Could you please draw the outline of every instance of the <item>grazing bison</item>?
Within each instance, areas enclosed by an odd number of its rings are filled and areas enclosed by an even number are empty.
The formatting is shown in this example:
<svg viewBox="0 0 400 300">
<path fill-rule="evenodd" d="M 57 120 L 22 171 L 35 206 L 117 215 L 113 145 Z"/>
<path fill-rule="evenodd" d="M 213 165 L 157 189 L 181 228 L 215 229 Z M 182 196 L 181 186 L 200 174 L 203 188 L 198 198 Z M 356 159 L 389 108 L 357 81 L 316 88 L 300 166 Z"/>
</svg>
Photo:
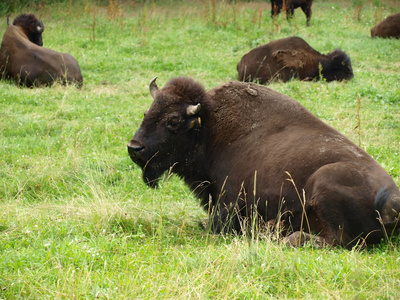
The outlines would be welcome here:
<svg viewBox="0 0 400 300">
<path fill-rule="evenodd" d="M 150 84 L 150 91 L 154 101 L 145 114 L 142 124 L 128 144 L 128 151 L 132 160 L 142 168 L 144 182 L 151 187 L 155 187 L 164 171 L 172 171 L 182 177 L 210 214 L 210 228 L 217 233 L 231 231 L 242 232 L 255 222 L 279 223 L 284 234 L 293 233 L 285 239 L 289 244 L 298 245 L 306 238 L 332 245 L 353 245 L 360 239 L 364 239 L 369 243 L 376 243 L 384 236 L 383 227 L 390 234 L 398 219 L 400 208 L 400 196 L 398 188 L 387 172 L 369 155 L 337 131 L 324 123 L 291 98 L 255 83 L 231 82 L 208 91 L 191 79 L 183 77 L 172 79 L 163 89 L 158 89 L 154 79 Z"/>
<path fill-rule="evenodd" d="M 257 81 L 262 84 L 267 83 L 273 80 L 281 80 L 285 82 L 296 76 L 299 80 L 311 80 L 318 79 L 322 76 L 326 81 L 343 80 L 348 80 L 353 77 L 353 73 L 350 58 L 347 54 L 339 49 L 337 49 L 326 55 L 321 54 L 308 45 L 303 39 L 295 36 L 277 40 L 253 49 L 243 56 L 237 67 L 238 74 L 241 81 Z"/>
<path fill-rule="evenodd" d="M 10 78 L 15 80 L 19 83 L 29 87 L 34 85 L 38 86 L 43 85 L 50 85 L 58 79 L 63 83 L 76 83 L 80 85 L 83 80 L 80 68 L 75 58 L 69 54 L 65 53 L 60 53 L 49 49 L 43 48 L 42 35 L 45 26 L 32 14 L 22 14 L 14 20 L 13 25 L 8 22 L 8 26 L 4 34 L 0 50 L 0 72 L 1 78 Z"/>
<path fill-rule="evenodd" d="M 376 25 L 371 29 L 371 36 L 373 37 L 392 38 L 390 37 L 396 38 L 400 38 L 400 12 L 389 16 L 385 19 Z"/>
<path fill-rule="evenodd" d="M 310 27 L 310 21 L 312 12 L 311 8 L 313 0 L 271 0 L 271 16 L 274 17 L 278 14 L 279 14 L 282 8 L 287 10 L 286 11 L 287 19 L 289 19 L 293 16 L 294 12 L 294 9 L 299 7 L 302 9 L 306 16 L 307 20 L 306 24 Z"/>
</svg>

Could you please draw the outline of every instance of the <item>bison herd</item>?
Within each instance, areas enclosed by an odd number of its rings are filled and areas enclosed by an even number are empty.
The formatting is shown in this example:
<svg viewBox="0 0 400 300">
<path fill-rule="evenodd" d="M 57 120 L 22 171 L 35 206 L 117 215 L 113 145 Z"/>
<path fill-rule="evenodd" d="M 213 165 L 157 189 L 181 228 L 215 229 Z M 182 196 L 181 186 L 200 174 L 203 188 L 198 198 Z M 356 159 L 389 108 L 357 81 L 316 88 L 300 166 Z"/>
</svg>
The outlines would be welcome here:
<svg viewBox="0 0 400 300">
<path fill-rule="evenodd" d="M 396 229 L 400 211 L 400 191 L 391 177 L 372 157 L 337 131 L 320 120 L 294 99 L 263 86 L 274 80 L 287 81 L 292 79 L 338 81 L 353 79 L 353 71 L 349 55 L 337 48 L 325 55 L 315 50 L 303 39 L 293 36 L 271 42 L 253 49 L 243 56 L 237 65 L 239 81 L 227 83 L 207 91 L 202 85 L 190 78 L 180 77 L 172 79 L 161 89 L 157 86 L 155 77 L 150 83 L 149 90 L 154 102 L 146 112 L 141 125 L 128 144 L 128 153 L 133 162 L 142 169 L 143 179 L 148 186 L 156 187 L 163 172 L 171 171 L 180 176 L 199 199 L 210 216 L 209 228 L 214 233 L 247 232 L 254 225 L 275 227 L 284 237 L 283 242 L 296 247 L 309 240 L 316 245 L 339 245 L 350 247 L 362 241 L 371 244 L 379 242 L 387 232 L 392 233 Z M 81 84 L 83 79 L 79 65 L 71 55 L 44 48 L 42 40 L 44 24 L 31 14 L 22 14 L 9 24 L 4 34 L 0 51 L 0 74 L 2 78 L 14 80 L 24 86 L 51 85 L 55 82 Z M 271 0 L 271 16 L 275 17 L 283 8 L 289 19 L 299 6 L 306 15 L 308 27 L 310 23 L 312 0 Z M 400 37 L 400 12 L 387 18 L 370 30 L 372 37 Z"/>
</svg>

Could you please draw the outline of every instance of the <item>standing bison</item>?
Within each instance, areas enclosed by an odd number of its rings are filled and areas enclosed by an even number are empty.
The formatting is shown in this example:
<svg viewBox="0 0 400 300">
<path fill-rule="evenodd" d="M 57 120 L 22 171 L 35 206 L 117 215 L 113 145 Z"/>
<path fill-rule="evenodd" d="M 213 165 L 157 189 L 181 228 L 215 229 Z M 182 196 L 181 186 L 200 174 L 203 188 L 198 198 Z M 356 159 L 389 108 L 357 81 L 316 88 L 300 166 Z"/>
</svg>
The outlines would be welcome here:
<svg viewBox="0 0 400 300">
<path fill-rule="evenodd" d="M 305 14 L 307 19 L 307 23 L 306 21 L 307 26 L 310 26 L 310 22 L 312 11 L 311 9 L 313 0 L 271 0 L 271 16 L 274 17 L 281 12 L 282 8 L 286 10 L 287 19 L 289 19 L 293 16 L 294 12 L 294 9 L 300 7 Z"/>
<path fill-rule="evenodd" d="M 75 58 L 69 54 L 65 53 L 60 53 L 49 49 L 43 48 L 42 35 L 44 28 L 43 23 L 36 18 L 33 14 L 22 14 L 14 20 L 13 24 L 9 23 L 2 40 L 0 51 L 0 74 L 1 78 L 9 78 L 29 87 L 31 86 L 50 85 L 58 80 L 65 84 L 70 83 L 77 83 L 79 86 L 83 80 L 80 68 Z"/>
<path fill-rule="evenodd" d="M 372 37 L 393 38 L 400 38 L 400 12 L 389 16 L 385 19 L 376 25 L 371 29 L 371 35 Z"/>
<path fill-rule="evenodd" d="M 369 155 L 337 131 L 324 123 L 291 98 L 262 86 L 253 83 L 231 82 L 208 91 L 190 78 L 174 78 L 163 89 L 158 89 L 154 79 L 150 84 L 150 91 L 154 101 L 146 113 L 140 127 L 128 144 L 128 151 L 132 160 L 142 168 L 145 183 L 154 188 L 164 172 L 170 170 L 182 177 L 210 214 L 212 230 L 217 233 L 230 231 L 243 232 L 255 221 L 280 223 L 284 234 L 292 233 L 285 240 L 292 245 L 298 245 L 306 239 L 332 245 L 354 245 L 360 238 L 369 243 L 379 242 L 384 236 L 383 229 L 390 233 L 398 220 L 400 209 L 400 196 L 398 188 L 387 172 Z"/>
<path fill-rule="evenodd" d="M 281 80 L 285 82 L 295 77 L 301 80 L 317 80 L 323 77 L 326 81 L 343 80 L 348 80 L 353 78 L 353 73 L 350 58 L 347 54 L 339 49 L 337 49 L 326 55 L 321 54 L 315 50 L 301 38 L 295 36 L 277 40 L 253 49 L 243 56 L 237 67 L 238 74 L 241 81 L 252 81 L 264 84 L 274 80 Z"/>
</svg>

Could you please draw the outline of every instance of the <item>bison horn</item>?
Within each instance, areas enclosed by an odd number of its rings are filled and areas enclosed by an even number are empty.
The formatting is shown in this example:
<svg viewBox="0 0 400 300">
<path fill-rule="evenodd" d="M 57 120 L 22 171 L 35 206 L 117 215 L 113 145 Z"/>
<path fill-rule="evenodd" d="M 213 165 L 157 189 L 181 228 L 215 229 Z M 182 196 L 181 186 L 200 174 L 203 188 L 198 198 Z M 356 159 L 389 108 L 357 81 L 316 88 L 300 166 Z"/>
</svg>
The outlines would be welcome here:
<svg viewBox="0 0 400 300">
<path fill-rule="evenodd" d="M 40 21 L 41 25 L 38 25 L 37 28 L 38 33 L 42 33 L 44 30 L 44 25 L 43 21 Z"/>
<path fill-rule="evenodd" d="M 347 54 L 346 57 L 342 62 L 343 67 L 345 65 L 349 62 L 350 58 Z"/>
<path fill-rule="evenodd" d="M 156 83 L 156 79 L 158 78 L 157 76 L 153 78 L 150 83 L 149 88 L 151 94 L 154 100 L 155 97 L 155 93 L 158 91 L 158 87 Z"/>
<path fill-rule="evenodd" d="M 197 114 L 201 109 L 201 104 L 199 103 L 196 105 L 189 105 L 186 110 L 187 115 L 189 116 Z"/>
</svg>

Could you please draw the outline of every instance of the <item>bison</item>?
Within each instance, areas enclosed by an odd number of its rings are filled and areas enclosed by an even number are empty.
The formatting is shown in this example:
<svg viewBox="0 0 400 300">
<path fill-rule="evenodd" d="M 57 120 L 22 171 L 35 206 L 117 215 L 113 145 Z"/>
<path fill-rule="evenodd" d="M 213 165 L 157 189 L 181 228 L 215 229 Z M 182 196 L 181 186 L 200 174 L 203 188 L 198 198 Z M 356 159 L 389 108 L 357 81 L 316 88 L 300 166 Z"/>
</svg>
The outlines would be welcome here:
<svg viewBox="0 0 400 300">
<path fill-rule="evenodd" d="M 71 83 L 82 84 L 83 79 L 79 65 L 75 58 L 69 54 L 65 53 L 60 53 L 43 47 L 42 36 L 44 29 L 43 23 L 36 18 L 33 14 L 20 14 L 11 25 L 8 20 L 8 26 L 4 34 L 0 50 L 0 74 L 1 78 L 12 79 L 23 85 L 30 87 L 31 86 L 50 85 L 59 80 L 64 84 Z"/>
<path fill-rule="evenodd" d="M 271 0 L 271 16 L 272 18 L 279 14 L 282 8 L 287 10 L 286 11 L 287 19 L 289 19 L 293 16 L 295 7 L 296 8 L 301 7 L 302 11 L 305 13 L 307 21 L 306 22 L 307 26 L 310 26 L 310 21 L 312 12 L 311 8 L 313 0 Z"/>
<path fill-rule="evenodd" d="M 243 56 L 237 67 L 239 80 L 244 81 L 257 81 L 262 84 L 275 80 L 287 81 L 296 76 L 299 80 L 317 80 L 323 77 L 326 81 L 343 80 L 349 80 L 353 77 L 353 73 L 350 58 L 347 54 L 339 49 L 333 51 L 326 55 L 319 53 L 300 37 L 293 36 L 287 38 L 279 39 L 253 49 Z"/>
<path fill-rule="evenodd" d="M 389 16 L 385 19 L 376 25 L 371 29 L 371 36 L 374 37 L 391 38 L 400 38 L 400 12 Z"/>
<path fill-rule="evenodd" d="M 400 209 L 400 194 L 398 188 L 388 173 L 369 155 L 337 131 L 314 116 L 299 103 L 287 96 L 255 83 L 231 82 L 207 91 L 191 78 L 179 77 L 171 80 L 160 90 L 153 79 L 150 84 L 150 92 L 154 100 L 151 106 L 146 112 L 141 125 L 127 145 L 131 160 L 142 168 L 144 182 L 151 187 L 156 187 L 161 175 L 166 171 L 172 171 L 181 177 L 200 200 L 202 205 L 210 214 L 210 227 L 214 233 L 244 232 L 253 227 L 248 224 L 279 224 L 283 234 L 287 235 L 285 242 L 297 246 L 310 239 L 321 244 L 350 246 L 362 239 L 369 243 L 379 242 L 386 233 L 391 233 L 398 220 Z"/>
</svg>

